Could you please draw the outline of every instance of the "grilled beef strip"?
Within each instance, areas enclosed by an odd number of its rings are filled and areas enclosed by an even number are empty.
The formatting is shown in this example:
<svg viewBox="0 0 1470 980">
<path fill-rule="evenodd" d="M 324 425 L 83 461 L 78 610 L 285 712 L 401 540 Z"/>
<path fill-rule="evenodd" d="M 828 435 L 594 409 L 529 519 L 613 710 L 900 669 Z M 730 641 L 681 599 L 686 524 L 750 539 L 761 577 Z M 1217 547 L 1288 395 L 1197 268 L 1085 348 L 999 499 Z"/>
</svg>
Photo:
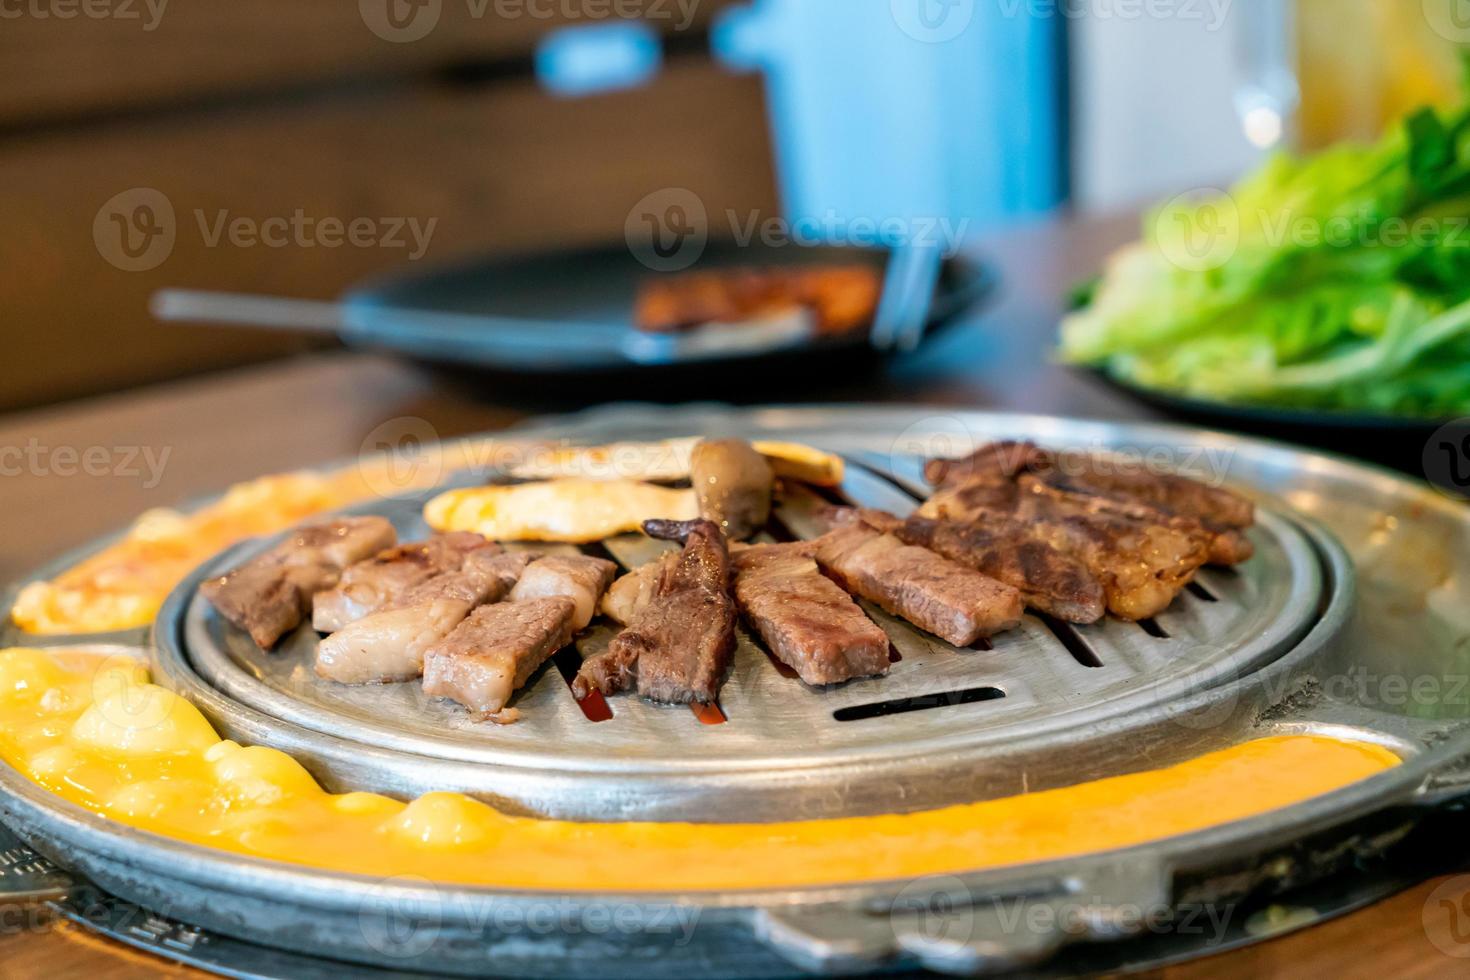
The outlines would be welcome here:
<svg viewBox="0 0 1470 980">
<path fill-rule="evenodd" d="M 335 587 L 316 593 L 312 601 L 312 625 L 318 632 L 333 632 L 364 616 L 387 607 L 414 586 L 440 573 L 458 570 L 469 552 L 484 549 L 498 554 L 500 548 L 474 532 L 449 532 L 422 541 L 399 544 L 346 568 Z"/>
<path fill-rule="evenodd" d="M 273 647 L 284 634 L 296 628 L 308 614 L 312 595 L 335 584 L 344 568 L 392 544 L 397 534 L 385 518 L 369 516 L 340 518 L 303 526 L 265 553 L 219 577 L 208 580 L 200 586 L 200 592 L 227 620 L 249 633 L 256 644 L 265 650 Z"/>
<path fill-rule="evenodd" d="M 1108 610 L 1121 618 L 1133 620 L 1154 616 L 1169 605 L 1208 557 L 1212 536 L 1196 523 L 1130 514 L 1106 499 L 1059 494 L 1028 474 L 1014 480 L 1002 477 L 976 479 L 938 491 L 918 509 L 919 517 L 972 524 L 998 517 L 1025 522 L 1039 539 L 1081 560 L 1102 584 Z"/>
<path fill-rule="evenodd" d="M 907 544 L 926 548 L 1019 590 L 1026 605 L 1068 622 L 1085 623 L 1097 622 L 1106 612 L 1104 588 L 1083 560 L 1058 548 L 1031 524 L 996 514 L 971 522 L 937 520 L 916 515 L 903 519 L 881 511 L 862 509 L 856 515 L 871 528 L 894 535 Z"/>
<path fill-rule="evenodd" d="M 790 544 L 763 544 L 741 549 L 731 557 L 734 570 L 734 596 L 743 616 L 777 658 L 795 670 L 803 682 L 817 686 L 888 673 L 889 665 L 889 640 L 885 632 L 870 620 L 846 592 L 822 574 L 806 547 Z"/>
<path fill-rule="evenodd" d="M 410 680 L 422 674 L 425 651 L 448 634 L 479 604 L 498 601 L 509 592 L 533 556 L 523 552 L 491 553 L 483 549 L 469 553 L 458 571 L 440 573 L 409 590 L 390 607 L 363 617 L 319 642 L 314 670 L 322 677 L 350 685 Z"/>
<path fill-rule="evenodd" d="M 478 714 L 501 724 L 516 720 L 516 711 L 505 707 L 515 691 L 522 687 L 546 660 L 572 640 L 577 612 L 575 600 L 561 594 L 537 598 L 480 606 L 443 639 L 430 646 L 424 654 L 423 688 L 426 695 L 451 698 Z"/>
<path fill-rule="evenodd" d="M 847 591 L 866 599 L 957 646 L 968 646 L 980 639 L 1019 625 L 1024 609 L 1019 590 L 921 547 L 905 544 L 892 534 L 884 534 L 858 521 L 837 527 L 815 541 L 815 561 Z"/>
<path fill-rule="evenodd" d="M 712 521 L 701 519 L 687 522 L 645 521 L 643 530 L 652 537 L 684 542 L 683 552 L 661 574 L 652 600 L 610 644 L 607 650 L 585 660 L 574 682 L 574 692 L 580 699 L 595 689 L 608 695 L 636 684 L 639 695 L 661 703 L 715 702 L 734 654 L 736 611 L 730 593 L 730 563 L 723 534 Z"/>
<path fill-rule="evenodd" d="M 574 614 L 570 625 L 573 633 L 585 628 L 594 616 L 599 602 L 617 570 L 616 563 L 604 559 L 582 555 L 547 555 L 532 562 L 523 572 L 508 596 L 512 602 L 562 595 L 574 602 Z"/>
</svg>

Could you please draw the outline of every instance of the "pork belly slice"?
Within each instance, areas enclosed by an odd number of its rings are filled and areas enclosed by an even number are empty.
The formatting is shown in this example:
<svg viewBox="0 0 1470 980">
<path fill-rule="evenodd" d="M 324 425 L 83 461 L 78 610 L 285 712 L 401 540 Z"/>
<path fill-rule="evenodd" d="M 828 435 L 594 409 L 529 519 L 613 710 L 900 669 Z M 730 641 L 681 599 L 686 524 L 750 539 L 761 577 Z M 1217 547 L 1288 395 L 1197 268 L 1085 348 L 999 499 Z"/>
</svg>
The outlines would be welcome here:
<svg viewBox="0 0 1470 980">
<path fill-rule="evenodd" d="M 1020 624 L 1024 607 L 1018 590 L 924 548 L 905 544 L 892 534 L 883 534 L 860 522 L 840 526 L 816 540 L 816 562 L 846 590 L 866 599 L 957 646 L 965 646 Z"/>
<path fill-rule="evenodd" d="M 311 598 L 317 591 L 334 586 L 345 567 L 392 544 L 397 536 L 391 524 L 380 516 L 340 518 L 300 527 L 285 540 L 258 557 L 200 586 L 200 593 L 232 624 L 247 631 L 258 646 L 269 650 L 282 636 L 298 626 L 309 612 Z"/>
<path fill-rule="evenodd" d="M 905 519 L 880 511 L 862 509 L 857 516 L 874 529 L 892 534 L 907 544 L 926 548 L 1019 590 L 1026 605 L 1068 622 L 1087 624 L 1101 619 L 1107 610 L 1103 585 L 1083 560 L 1054 546 L 1032 525 L 1000 515 L 987 515 L 968 523 L 938 520 L 914 515 Z"/>
<path fill-rule="evenodd" d="M 423 685 L 426 695 L 451 698 L 476 714 L 501 722 L 515 721 L 514 714 L 503 710 L 512 696 L 548 658 L 572 640 L 577 609 L 574 599 L 561 595 L 517 601 L 509 601 L 478 607 L 443 639 L 430 646 L 424 655 Z"/>
<path fill-rule="evenodd" d="M 812 685 L 827 685 L 856 678 L 885 674 L 889 668 L 889 637 L 873 623 L 847 593 L 823 575 L 804 547 L 787 544 L 762 544 L 740 550 L 733 556 L 735 601 L 745 618 L 775 656 L 796 671 L 801 680 Z"/>
<path fill-rule="evenodd" d="M 1155 514 L 1143 516 L 1104 499 L 1058 493 L 1028 474 L 1013 480 L 1002 478 L 977 480 L 940 490 L 920 507 L 918 516 L 971 524 L 982 523 L 994 517 L 1008 517 L 1026 523 L 1038 538 L 1082 561 L 1102 585 L 1108 611 L 1121 618 L 1133 620 L 1151 617 L 1164 610 L 1208 559 L 1213 535 L 1196 523 Z"/>
<path fill-rule="evenodd" d="M 665 703 L 714 703 L 725 680 L 735 647 L 736 606 L 729 593 L 730 570 L 725 541 L 717 525 L 706 519 L 683 522 L 646 521 L 643 530 L 653 537 L 684 542 L 683 552 L 661 572 L 653 597 L 603 653 L 586 659 L 574 682 L 574 692 L 580 699 L 595 689 L 607 695 L 636 685 L 640 696 Z"/>
<path fill-rule="evenodd" d="M 678 552 L 669 552 L 623 575 L 613 582 L 604 595 L 600 604 L 600 612 L 622 625 L 628 625 L 653 598 L 660 578 L 673 563 L 678 560 Z"/>
<path fill-rule="evenodd" d="M 1145 472 L 1136 463 L 1104 454 L 1051 452 L 1028 442 L 997 442 L 982 447 L 969 457 L 955 460 L 933 459 L 926 464 L 925 477 L 937 487 L 950 487 L 976 480 L 991 480 L 998 477 L 1015 478 L 1026 472 L 1058 491 L 1105 498 L 1125 507 L 1148 508 L 1133 515 L 1157 519 L 1178 518 L 1200 523 L 1214 536 L 1210 543 L 1209 564 L 1234 565 L 1251 557 L 1255 549 L 1243 531 L 1254 523 L 1254 505 L 1250 500 L 1225 488 L 1213 487 L 1181 474 Z"/>
<path fill-rule="evenodd" d="M 573 601 L 575 610 L 572 626 L 573 632 L 584 629 L 595 615 L 599 601 L 613 579 L 618 567 L 614 562 L 599 558 L 581 555 L 549 555 L 536 559 L 524 571 L 508 596 L 513 602 L 561 595 Z"/>
<path fill-rule="evenodd" d="M 315 667 L 317 675 L 346 684 L 383 683 L 410 680 L 422 674 L 425 651 L 450 633 L 478 605 L 504 598 L 532 557 L 524 552 L 489 554 L 484 549 L 469 553 L 459 571 L 441 573 L 408 590 L 392 607 L 367 615 L 322 640 L 318 645 Z"/>
<path fill-rule="evenodd" d="M 386 549 L 369 558 L 347 567 L 334 587 L 317 593 L 312 599 L 312 622 L 318 632 L 333 632 L 366 615 L 388 607 L 411 588 L 439 573 L 459 570 L 467 553 L 482 549 L 499 552 L 499 546 L 472 532 L 450 532 L 417 542 L 405 543 Z"/>
</svg>

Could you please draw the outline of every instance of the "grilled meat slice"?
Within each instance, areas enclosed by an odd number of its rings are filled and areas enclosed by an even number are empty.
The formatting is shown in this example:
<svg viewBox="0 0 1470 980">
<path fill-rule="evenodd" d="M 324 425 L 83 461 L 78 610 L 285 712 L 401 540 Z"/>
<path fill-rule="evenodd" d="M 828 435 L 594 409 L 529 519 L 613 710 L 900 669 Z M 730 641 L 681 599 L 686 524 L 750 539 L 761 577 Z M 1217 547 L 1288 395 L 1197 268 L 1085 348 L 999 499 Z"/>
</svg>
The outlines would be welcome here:
<svg viewBox="0 0 1470 980">
<path fill-rule="evenodd" d="M 981 638 L 1018 626 L 1024 610 L 1019 591 L 965 566 L 856 522 L 841 526 L 816 540 L 816 562 L 846 590 L 862 597 L 957 646 L 968 646 Z"/>
<path fill-rule="evenodd" d="M 430 646 L 424 654 L 423 689 L 427 695 L 451 698 L 476 713 L 502 722 L 515 720 L 501 713 L 512 696 L 551 655 L 571 641 L 577 610 L 576 601 L 566 596 L 553 596 L 479 606 L 447 636 Z"/>
<path fill-rule="evenodd" d="M 509 591 L 532 556 L 522 553 L 487 554 L 483 549 L 468 555 L 459 571 L 440 573 L 409 590 L 391 607 L 365 616 L 319 642 L 314 670 L 323 677 L 350 685 L 409 680 L 422 674 L 425 651 L 452 631 L 479 603 L 499 601 Z"/>
<path fill-rule="evenodd" d="M 735 599 L 745 618 L 775 656 L 794 669 L 803 681 L 812 685 L 834 684 L 855 678 L 885 674 L 889 668 L 889 641 L 884 631 L 872 622 L 844 590 L 821 574 L 816 563 L 802 547 L 785 544 L 762 544 L 740 550 L 733 557 Z"/>
<path fill-rule="evenodd" d="M 573 632 L 579 631 L 588 625 L 596 611 L 599 601 L 616 573 L 617 564 L 604 559 L 581 555 L 550 555 L 536 559 L 524 571 L 508 596 L 513 602 L 555 596 L 563 596 L 573 601 L 575 609 L 572 625 Z"/>
<path fill-rule="evenodd" d="M 1134 515 L 1149 518 L 1175 517 L 1198 522 L 1213 534 L 1208 561 L 1213 564 L 1228 565 L 1247 560 L 1255 550 L 1243 531 L 1254 523 L 1254 505 L 1249 500 L 1229 490 L 1210 486 L 1180 474 L 1141 472 L 1138 467 L 1104 454 L 1080 453 L 1054 453 L 1027 442 L 997 442 L 982 447 L 964 459 L 930 459 L 924 470 L 930 483 L 942 489 L 972 481 L 1031 474 L 1058 491 L 1097 496 L 1125 505 L 1151 508 L 1155 514 L 1142 513 Z"/>
<path fill-rule="evenodd" d="M 943 487 L 966 482 L 973 478 L 1012 477 L 1022 472 L 1049 464 L 1052 458 L 1049 453 L 1032 443 L 1023 441 L 998 441 L 982 446 L 969 456 L 960 458 L 932 458 L 927 461 L 924 468 L 925 479 L 934 487 Z"/>
<path fill-rule="evenodd" d="M 1027 523 L 1038 538 L 1082 561 L 1103 586 L 1108 610 L 1121 618 L 1133 620 L 1151 617 L 1165 609 L 1208 557 L 1212 535 L 1194 522 L 1131 513 L 1104 498 L 1060 494 L 1028 474 L 1014 480 L 1004 478 L 978 479 L 939 491 L 920 507 L 919 517 L 966 523 L 980 523 L 997 516 Z"/>
<path fill-rule="evenodd" d="M 766 524 L 770 512 L 774 473 L 766 459 L 746 442 L 736 439 L 705 440 L 696 445 L 691 455 L 691 483 L 698 499 L 701 516 L 715 523 L 729 540 L 744 540 Z"/>
<path fill-rule="evenodd" d="M 422 541 L 400 544 L 350 566 L 344 571 L 335 587 L 317 593 L 312 599 L 312 624 L 318 632 L 333 632 L 364 616 L 389 606 L 409 589 L 442 572 L 458 570 L 469 552 L 484 548 L 498 554 L 499 546 L 472 532 L 449 532 Z"/>
<path fill-rule="evenodd" d="M 1083 560 L 1056 547 L 1034 525 L 996 514 L 988 515 L 972 522 L 941 521 L 915 515 L 902 520 L 884 512 L 863 509 L 858 516 L 871 527 L 894 535 L 907 544 L 923 547 L 1019 590 L 1026 605 L 1068 622 L 1091 623 L 1101 619 L 1106 611 L 1104 588 Z"/>
<path fill-rule="evenodd" d="M 1208 564 L 1231 565 L 1250 559 L 1255 548 L 1242 531 L 1254 521 L 1253 504 L 1228 491 L 1215 489 L 1183 477 L 1154 474 L 1105 474 L 1095 477 L 1084 475 L 1075 477 L 1057 470 L 1043 470 L 1031 475 L 1032 479 L 1056 496 L 1069 498 L 1079 505 L 1123 514 L 1136 519 L 1166 524 L 1187 533 L 1200 529 L 1208 535 Z M 1115 489 L 1123 486 L 1135 487 L 1138 493 Z M 1242 524 L 1223 523 L 1227 520 L 1246 522 Z M 1215 518 L 1205 516 L 1206 511 L 1216 514 Z"/>
<path fill-rule="evenodd" d="M 249 632 L 256 645 L 269 650 L 287 632 L 297 627 L 309 612 L 311 595 L 336 583 L 344 567 L 392 544 L 397 534 L 385 518 L 371 516 L 342 518 L 303 526 L 269 551 L 219 577 L 204 582 L 199 590 L 229 622 Z"/>
<path fill-rule="evenodd" d="M 619 577 L 609 588 L 600 603 L 600 612 L 622 625 L 630 624 L 654 596 L 660 578 L 671 564 L 678 560 L 678 552 L 669 552 Z"/>
<path fill-rule="evenodd" d="M 607 650 L 585 661 L 573 685 L 578 698 L 595 689 L 608 694 L 635 684 L 641 697 L 671 703 L 716 701 L 734 652 L 735 605 L 729 594 L 729 560 L 723 535 L 713 522 L 702 519 L 688 522 L 646 521 L 643 529 L 652 537 L 685 542 L 682 553 L 660 575 L 653 598 L 626 629 L 613 639 Z"/>
</svg>

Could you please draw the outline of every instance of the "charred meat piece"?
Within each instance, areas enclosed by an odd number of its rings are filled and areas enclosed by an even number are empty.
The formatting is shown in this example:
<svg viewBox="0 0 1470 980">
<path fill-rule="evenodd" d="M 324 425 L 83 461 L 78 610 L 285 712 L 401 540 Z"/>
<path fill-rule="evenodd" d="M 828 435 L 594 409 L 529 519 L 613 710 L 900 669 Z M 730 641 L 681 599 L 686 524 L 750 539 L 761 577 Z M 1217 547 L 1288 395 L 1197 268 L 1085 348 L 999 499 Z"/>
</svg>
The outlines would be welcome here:
<svg viewBox="0 0 1470 980">
<path fill-rule="evenodd" d="M 600 605 L 601 612 L 621 625 L 629 624 L 654 596 L 660 578 L 671 564 L 678 560 L 678 552 L 670 552 L 619 577 L 607 590 Z"/>
<path fill-rule="evenodd" d="M 815 561 L 801 547 L 788 544 L 763 544 L 743 549 L 733 556 L 735 599 L 747 622 L 760 636 L 769 650 L 810 685 L 826 685 L 861 677 L 885 674 L 889 668 L 889 642 L 886 633 L 869 619 L 847 593 L 821 573 Z"/>
<path fill-rule="evenodd" d="M 574 683 L 574 692 L 579 698 L 596 689 L 607 695 L 635 684 L 641 697 L 668 703 L 696 702 L 711 703 L 716 700 L 734 652 L 735 605 L 729 593 L 729 560 L 724 539 L 715 523 L 704 519 L 685 522 L 649 521 L 644 524 L 645 533 L 657 538 L 685 542 L 679 557 L 662 570 L 652 599 L 627 628 L 614 638 L 606 651 L 585 661 Z"/>
<path fill-rule="evenodd" d="M 503 599 L 532 557 L 524 553 L 487 554 L 483 549 L 468 555 L 459 571 L 441 573 L 408 590 L 392 607 L 367 615 L 319 642 L 315 668 L 319 676 L 347 684 L 383 683 L 413 679 L 422 673 L 425 651 L 452 631 L 479 604 Z"/>
<path fill-rule="evenodd" d="M 335 587 L 317 593 L 312 600 L 312 627 L 321 632 L 333 632 L 364 616 L 389 606 L 409 589 L 442 572 L 458 570 L 468 552 L 483 549 L 498 553 L 499 547 L 473 532 L 451 532 L 435 536 L 425 541 L 400 544 L 350 566 L 344 571 Z"/>
<path fill-rule="evenodd" d="M 1024 607 L 1018 590 L 926 549 L 910 545 L 858 522 L 841 526 L 816 540 L 816 562 L 846 590 L 862 597 L 957 646 L 967 646 L 980 639 L 1019 625 Z"/>
<path fill-rule="evenodd" d="M 1105 594 L 1101 583 L 1083 560 L 1056 547 L 1034 525 L 994 513 L 971 522 L 942 521 L 915 515 L 903 520 L 881 511 L 864 510 L 859 515 L 869 526 L 897 537 L 905 543 L 928 549 L 1019 590 L 1026 605 L 1071 623 L 1093 623 L 1106 613 Z"/>
<path fill-rule="evenodd" d="M 1038 538 L 1082 561 L 1103 586 L 1108 610 L 1121 618 L 1133 620 L 1151 617 L 1165 609 L 1208 557 L 1212 535 L 1194 522 L 1139 517 L 1102 498 L 1078 497 L 1058 493 L 1026 474 L 1018 479 L 975 480 L 937 492 L 918 510 L 921 517 L 966 523 L 982 523 L 993 516 L 1007 517 L 1026 523 Z"/>
<path fill-rule="evenodd" d="M 691 484 L 697 496 L 701 516 L 715 523 L 729 540 L 744 540 L 766 524 L 770 512 L 774 473 L 765 458 L 742 439 L 704 440 L 695 446 L 691 458 Z"/>
<path fill-rule="evenodd" d="M 1227 489 L 1212 487 L 1183 475 L 1141 471 L 1137 465 L 1105 454 L 1085 453 L 1053 453 L 1028 442 L 997 442 L 984 446 L 964 459 L 930 459 L 924 470 L 930 483 L 942 489 L 974 480 L 1017 477 L 1028 472 L 1055 490 L 1110 499 L 1121 505 L 1152 509 L 1152 513 L 1136 512 L 1134 516 L 1161 520 L 1172 516 L 1201 524 L 1214 535 L 1208 561 L 1213 564 L 1230 565 L 1249 559 L 1255 550 L 1243 531 L 1254 523 L 1254 506 L 1249 500 Z"/>
<path fill-rule="evenodd" d="M 370 516 L 344 518 L 303 526 L 267 552 L 224 575 L 204 582 L 199 590 L 229 622 L 247 631 L 258 646 L 269 650 L 283 635 L 298 626 L 308 613 L 312 595 L 335 584 L 343 568 L 392 544 L 397 534 L 385 518 Z"/>
<path fill-rule="evenodd" d="M 974 478 L 1011 477 L 1025 471 L 1048 465 L 1052 458 L 1051 454 L 1032 443 L 1021 441 L 998 441 L 982 446 L 969 456 L 955 459 L 933 458 L 927 461 L 924 468 L 925 479 L 933 486 L 941 487 L 962 483 Z"/>
<path fill-rule="evenodd" d="M 1232 565 L 1250 559 L 1255 548 L 1242 530 L 1254 521 L 1253 504 L 1229 491 L 1213 488 L 1184 477 L 1155 474 L 1106 474 L 1097 477 L 1064 475 L 1060 470 L 1043 470 L 1030 476 L 1053 494 L 1070 498 L 1080 505 L 1119 513 L 1142 520 L 1151 520 L 1188 532 L 1200 527 L 1209 537 L 1207 563 L 1218 565 Z M 1137 493 L 1116 489 L 1125 485 L 1137 489 Z M 1224 522 L 1244 520 L 1243 524 Z"/>
<path fill-rule="evenodd" d="M 585 628 L 595 614 L 599 601 L 616 573 L 617 564 L 604 559 L 581 555 L 549 555 L 534 560 L 524 571 L 508 596 L 512 602 L 555 596 L 563 596 L 573 601 L 575 609 L 572 625 L 573 633 Z"/>
<path fill-rule="evenodd" d="M 516 720 L 513 714 L 504 710 L 513 693 L 527 682 L 540 665 L 571 640 L 577 609 L 574 599 L 561 595 L 517 601 L 504 602 L 478 607 L 446 637 L 430 646 L 425 652 L 423 689 L 427 695 L 451 698 L 476 713 L 502 723 Z"/>
</svg>

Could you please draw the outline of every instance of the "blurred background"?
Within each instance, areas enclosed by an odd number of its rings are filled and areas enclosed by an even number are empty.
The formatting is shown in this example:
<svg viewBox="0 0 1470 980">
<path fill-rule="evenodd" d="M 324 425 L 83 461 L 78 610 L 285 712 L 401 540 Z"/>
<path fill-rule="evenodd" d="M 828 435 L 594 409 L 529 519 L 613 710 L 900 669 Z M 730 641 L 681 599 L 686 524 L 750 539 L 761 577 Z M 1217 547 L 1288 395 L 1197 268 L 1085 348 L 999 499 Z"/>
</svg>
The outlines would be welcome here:
<svg viewBox="0 0 1470 980">
<path fill-rule="evenodd" d="M 162 288 L 333 301 L 368 283 L 468 260 L 606 245 L 629 248 L 643 209 L 673 230 L 685 192 L 704 209 L 711 238 L 736 237 L 773 217 L 822 239 L 933 224 L 945 246 L 1053 215 L 1130 214 L 1153 198 L 1232 180 L 1278 145 L 1313 149 L 1345 137 L 1371 138 L 1413 105 L 1456 98 L 1470 14 L 1461 0 L 405 0 L 7 0 L 0 8 L 0 302 L 8 348 L 0 363 L 0 410 L 29 407 L 287 356 L 337 343 L 329 333 L 159 322 L 149 308 Z M 341 310 L 301 308 L 299 326 L 339 326 Z"/>
</svg>

